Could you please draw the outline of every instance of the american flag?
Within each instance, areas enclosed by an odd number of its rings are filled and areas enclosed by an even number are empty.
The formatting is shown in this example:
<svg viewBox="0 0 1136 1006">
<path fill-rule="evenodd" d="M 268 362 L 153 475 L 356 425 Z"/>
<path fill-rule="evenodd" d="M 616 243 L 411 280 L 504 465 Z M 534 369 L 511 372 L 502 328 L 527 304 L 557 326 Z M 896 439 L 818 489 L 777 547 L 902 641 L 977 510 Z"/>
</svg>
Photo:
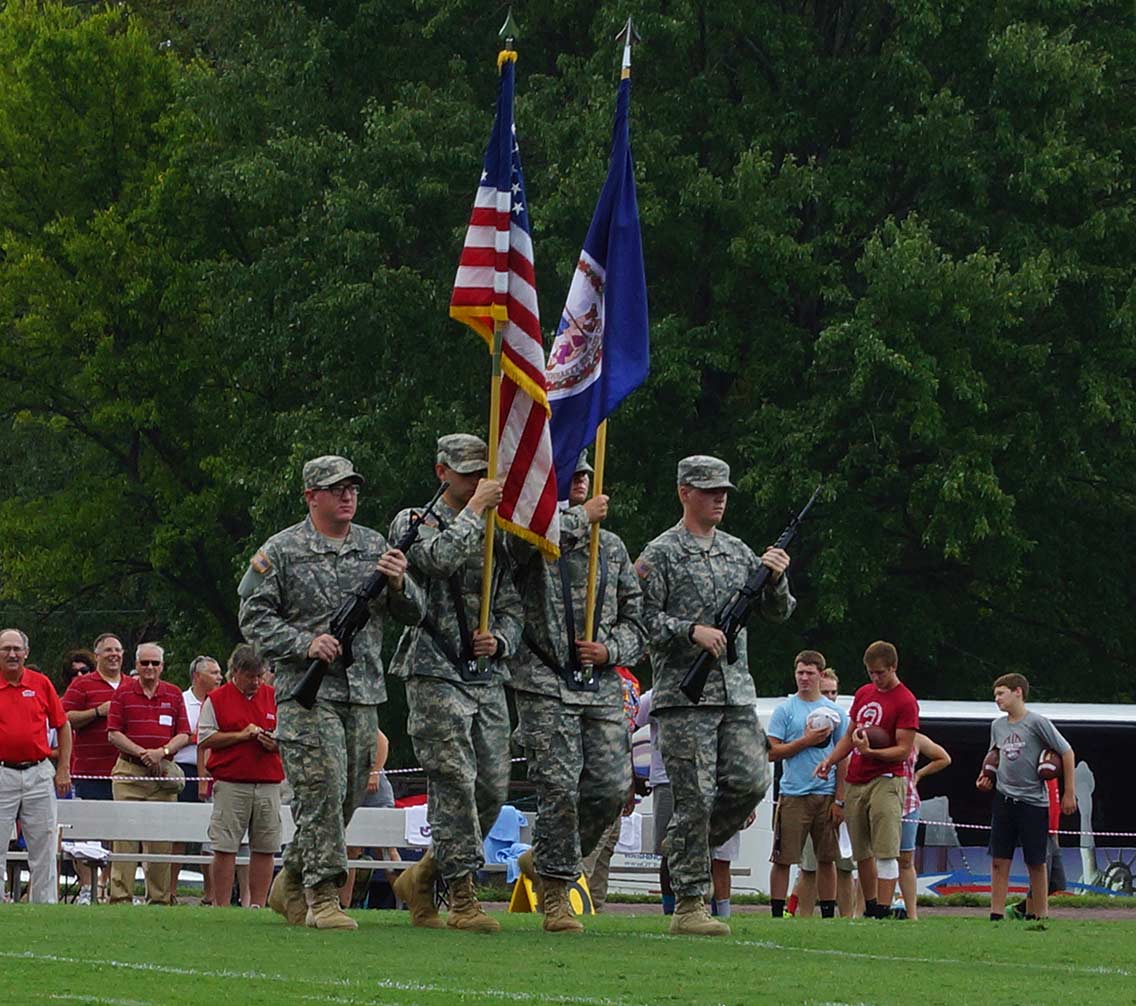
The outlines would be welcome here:
<svg viewBox="0 0 1136 1006">
<path fill-rule="evenodd" d="M 539 317 L 528 209 L 513 116 L 515 52 L 502 52 L 497 111 L 456 276 L 449 315 L 471 327 L 485 339 L 492 351 L 495 319 L 505 322 L 502 333 L 502 381 L 500 407 L 498 475 L 505 492 L 496 517 L 503 528 L 531 542 L 549 557 L 558 556 L 559 518 L 550 431 L 544 353 Z"/>
</svg>

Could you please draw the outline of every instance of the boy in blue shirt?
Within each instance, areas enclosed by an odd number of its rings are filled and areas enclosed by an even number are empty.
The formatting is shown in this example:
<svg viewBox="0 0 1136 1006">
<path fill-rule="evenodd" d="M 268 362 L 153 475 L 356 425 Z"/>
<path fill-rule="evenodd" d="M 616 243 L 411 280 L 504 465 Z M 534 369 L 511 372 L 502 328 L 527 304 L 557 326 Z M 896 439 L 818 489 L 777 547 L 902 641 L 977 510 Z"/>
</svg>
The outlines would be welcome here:
<svg viewBox="0 0 1136 1006">
<path fill-rule="evenodd" d="M 767 733 L 770 761 L 783 763 L 775 821 L 770 887 L 772 916 L 783 917 L 791 865 L 799 864 L 805 841 L 811 834 L 817 859 L 816 888 L 823 918 L 833 918 L 835 913 L 836 881 L 835 861 L 839 858 L 838 829 L 843 816 L 844 764 L 838 765 L 835 777 L 817 778 L 813 771 L 832 752 L 835 741 L 848 730 L 848 715 L 820 692 L 821 678 L 826 665 L 823 654 L 807 649 L 795 657 L 795 677 L 798 691 L 774 710 Z"/>
</svg>

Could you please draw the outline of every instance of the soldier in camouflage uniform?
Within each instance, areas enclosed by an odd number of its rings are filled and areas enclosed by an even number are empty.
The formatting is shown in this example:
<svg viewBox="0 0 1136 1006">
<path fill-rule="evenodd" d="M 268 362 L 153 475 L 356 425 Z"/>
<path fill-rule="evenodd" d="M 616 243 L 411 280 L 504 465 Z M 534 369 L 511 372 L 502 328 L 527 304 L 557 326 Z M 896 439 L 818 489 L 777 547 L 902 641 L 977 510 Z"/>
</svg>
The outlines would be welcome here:
<svg viewBox="0 0 1136 1006">
<path fill-rule="evenodd" d="M 424 611 L 424 593 L 406 573 L 407 561 L 380 533 L 353 523 L 361 477 L 345 457 L 323 456 L 307 462 L 302 470 L 308 518 L 270 538 L 254 556 L 239 588 L 242 634 L 275 664 L 275 687 L 279 698 L 277 737 L 293 799 L 290 806 L 297 830 L 270 893 L 269 905 L 290 923 L 336 929 L 356 928 L 356 922 L 340 910 L 337 891 L 347 874 L 345 826 L 364 795 L 377 738 L 377 706 L 387 699 L 380 652 L 385 614 L 406 625 L 417 624 Z M 353 663 L 345 669 L 339 642 L 327 631 L 334 612 L 377 569 L 386 574 L 388 587 L 372 605 L 372 619 L 353 641 Z M 292 697 L 312 658 L 330 664 L 314 707 L 307 711 Z"/>
<path fill-rule="evenodd" d="M 495 933 L 499 923 L 484 913 L 474 893 L 473 875 L 483 864 L 483 838 L 493 826 L 507 794 L 510 772 L 509 717 L 504 686 L 507 679 L 505 659 L 516 653 L 522 630 L 522 607 L 514 585 L 512 567 L 498 535 L 494 558 L 490 631 L 479 632 L 486 511 L 501 502 L 501 483 L 487 479 L 487 444 L 471 434 L 451 434 L 438 439 L 436 476 L 450 483 L 432 517 L 421 525 L 419 539 L 409 550 L 410 569 L 426 591 L 426 613 L 421 625 L 405 630 L 391 664 L 391 673 L 405 679 L 409 709 L 408 726 L 416 756 L 427 774 L 432 849 L 419 863 L 403 872 L 394 887 L 399 898 L 410 905 L 412 924 L 433 929 L 442 926 L 433 902 L 434 879 L 441 874 L 450 889 L 449 927 Z M 395 518 L 390 533 L 397 540 L 414 512 L 406 509 Z"/>
<path fill-rule="evenodd" d="M 635 564 L 644 586 L 644 605 L 653 675 L 653 714 L 657 719 L 660 750 L 673 788 L 674 812 L 663 845 L 678 903 L 669 929 L 674 934 L 727 935 L 730 927 L 708 915 L 704 900 L 710 889 L 710 851 L 739 830 L 768 787 L 770 778 L 765 737 L 755 713 L 755 690 L 748 666 L 745 629 L 737 637 L 737 659 L 733 664 L 721 659 L 710 672 L 701 705 L 694 706 L 679 689 L 679 682 L 702 649 L 719 659 L 726 657 L 726 638 L 715 626 L 716 614 L 761 562 L 773 572 L 761 600 L 761 615 L 774 622 L 786 620 L 796 605 L 785 575 L 790 558 L 782 549 L 770 548 L 758 559 L 748 545 L 716 528 L 725 513 L 727 491 L 734 488 L 726 462 L 699 454 L 682 460 L 678 466 L 678 491 L 684 519 L 649 543 Z"/>
<path fill-rule="evenodd" d="M 519 724 L 514 736 L 525 755 L 539 801 L 533 851 L 522 856 L 518 864 L 534 882 L 537 874 L 546 932 L 582 932 L 566 896 L 566 886 L 582 873 L 582 853 L 590 852 L 625 804 L 631 785 L 630 749 L 621 682 L 614 665 L 634 666 L 643 654 L 642 592 L 624 544 L 617 535 L 601 529 L 594 642 L 584 642 L 590 526 L 607 515 L 608 497 L 601 495 L 587 501 L 590 469 L 585 453 L 580 455 L 569 496 L 570 508 L 561 515 L 560 560 L 548 562 L 538 550 L 514 536 L 506 545 L 517 563 L 516 582 L 525 606 L 524 640 L 510 667 Z M 594 689 L 579 687 L 590 665 Z M 565 598 L 565 573 L 570 597 Z"/>
</svg>

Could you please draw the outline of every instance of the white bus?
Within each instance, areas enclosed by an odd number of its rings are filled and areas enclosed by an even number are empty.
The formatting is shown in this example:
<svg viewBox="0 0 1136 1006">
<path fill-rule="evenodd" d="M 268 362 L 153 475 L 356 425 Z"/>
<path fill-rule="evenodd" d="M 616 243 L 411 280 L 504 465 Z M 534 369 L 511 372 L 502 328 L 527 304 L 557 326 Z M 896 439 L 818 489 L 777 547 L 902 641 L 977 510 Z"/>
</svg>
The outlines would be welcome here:
<svg viewBox="0 0 1136 1006">
<path fill-rule="evenodd" d="M 1078 814 L 1062 818 L 1062 854 L 1069 892 L 1133 896 L 1136 870 L 1136 799 L 1128 757 L 1136 748 L 1136 704 L 1030 703 L 1029 708 L 1050 718 L 1073 746 L 1076 758 Z M 948 750 L 954 762 L 947 770 L 927 778 L 920 787 L 923 804 L 916 861 L 922 893 L 989 892 L 990 866 L 987 851 L 990 797 L 973 786 L 988 746 L 991 721 L 1000 714 L 993 702 L 921 701 L 921 730 Z M 742 834 L 740 858 L 734 862 L 733 890 L 737 893 L 767 892 L 773 803 L 781 770 L 775 767 L 773 787 L 759 805 L 756 823 Z M 648 852 L 652 847 L 651 797 L 643 798 L 638 809 L 642 816 L 642 852 L 617 853 L 612 862 L 612 890 L 640 893 L 658 893 L 658 858 Z M 646 727 L 635 736 L 637 772 L 645 772 L 650 752 Z M 1011 891 L 1024 891 L 1028 880 L 1019 853 L 1011 870 Z M 784 697 L 758 699 L 756 708 L 763 727 Z M 838 700 L 846 710 L 851 704 L 851 695 Z"/>
</svg>

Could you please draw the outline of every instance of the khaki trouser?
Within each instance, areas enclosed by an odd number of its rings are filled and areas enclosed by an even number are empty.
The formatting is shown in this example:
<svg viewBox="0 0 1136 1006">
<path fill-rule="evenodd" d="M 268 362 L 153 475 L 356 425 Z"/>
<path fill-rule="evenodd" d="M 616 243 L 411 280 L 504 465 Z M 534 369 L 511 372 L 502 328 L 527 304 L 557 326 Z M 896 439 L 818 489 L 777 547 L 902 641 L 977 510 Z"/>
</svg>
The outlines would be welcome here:
<svg viewBox="0 0 1136 1006">
<path fill-rule="evenodd" d="M 41 764 L 22 770 L 0 767 L 0 836 L 5 844 L 0 853 L 0 891 L 6 882 L 6 860 L 4 854 L 14 821 L 19 819 L 27 850 L 30 879 L 29 901 L 35 903 L 57 903 L 57 863 L 58 841 L 56 795 L 54 785 L 55 768 L 46 758 Z"/>
<path fill-rule="evenodd" d="M 151 801 L 176 802 L 177 789 L 156 779 L 146 777 L 151 775 L 151 769 L 127 761 L 120 757 L 112 770 L 112 775 L 143 777 L 135 779 L 114 779 L 112 783 L 113 798 L 117 801 Z M 171 879 L 171 863 L 144 863 L 147 903 L 172 904 Z M 132 901 L 137 861 L 116 861 L 111 865 L 110 903 L 123 902 L 128 903 Z M 113 853 L 137 853 L 140 845 L 143 854 L 150 853 L 157 855 L 170 854 L 171 842 L 141 842 L 117 839 L 113 844 Z"/>
</svg>

